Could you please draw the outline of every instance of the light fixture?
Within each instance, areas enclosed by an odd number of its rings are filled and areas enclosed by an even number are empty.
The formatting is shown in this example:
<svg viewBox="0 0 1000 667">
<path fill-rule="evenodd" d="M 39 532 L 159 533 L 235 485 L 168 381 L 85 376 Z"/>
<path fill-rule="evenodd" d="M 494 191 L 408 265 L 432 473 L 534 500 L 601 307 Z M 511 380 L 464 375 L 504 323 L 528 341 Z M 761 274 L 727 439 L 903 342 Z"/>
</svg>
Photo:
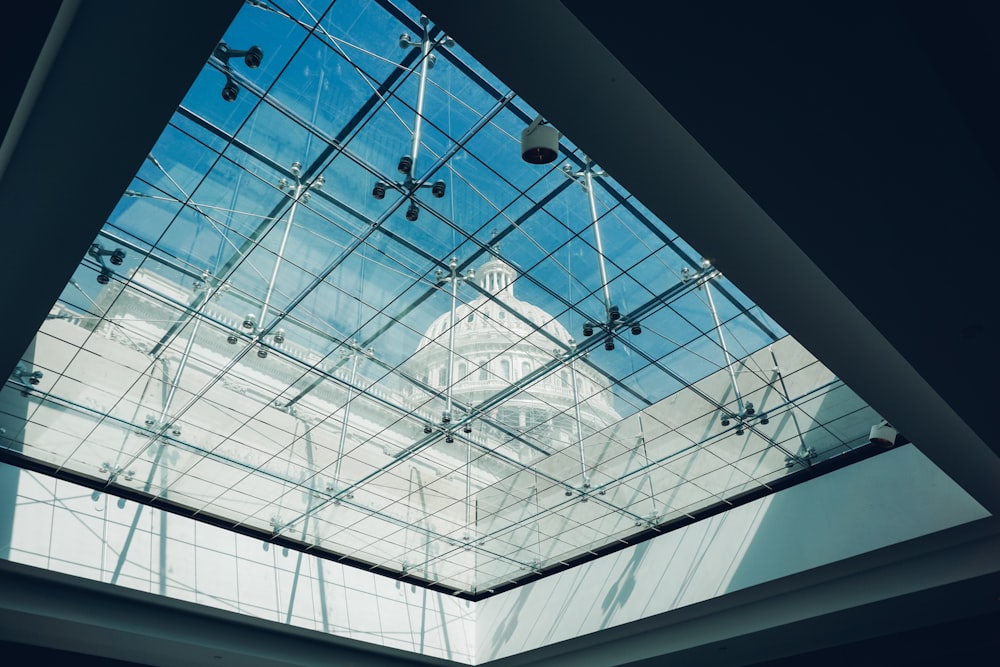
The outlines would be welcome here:
<svg viewBox="0 0 1000 667">
<path fill-rule="evenodd" d="M 890 425 L 885 419 L 880 422 L 872 426 L 869 435 L 871 442 L 884 448 L 889 448 L 894 446 L 897 434 L 897 430 Z"/>
<path fill-rule="evenodd" d="M 554 128 L 545 124 L 540 114 L 521 132 L 521 155 L 523 160 L 532 164 L 547 164 L 555 161 L 558 156 L 559 140 L 559 132 Z"/>
</svg>

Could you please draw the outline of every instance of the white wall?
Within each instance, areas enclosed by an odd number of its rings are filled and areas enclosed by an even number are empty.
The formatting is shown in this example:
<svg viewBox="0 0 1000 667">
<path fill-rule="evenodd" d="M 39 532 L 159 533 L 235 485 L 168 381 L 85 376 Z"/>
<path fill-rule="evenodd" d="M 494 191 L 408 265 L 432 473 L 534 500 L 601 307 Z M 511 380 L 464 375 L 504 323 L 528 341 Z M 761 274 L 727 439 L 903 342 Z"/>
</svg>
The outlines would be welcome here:
<svg viewBox="0 0 1000 667">
<path fill-rule="evenodd" d="M 262 541 L 130 502 L 119 508 L 117 498 L 102 494 L 96 501 L 89 489 L 27 471 L 21 471 L 9 550 L 11 561 L 196 603 L 334 635 L 469 664 L 474 660 L 475 604 L 444 594 L 431 592 L 353 568 L 269 545 L 266 551 Z"/>
<path fill-rule="evenodd" d="M 815 479 L 592 562 L 482 601 L 477 605 L 477 664 L 512 655 L 658 614 L 988 516 L 988 512 L 931 463 L 911 444 Z"/>
<path fill-rule="evenodd" d="M 326 561 L 264 545 L 260 541 L 128 502 L 120 509 L 116 498 L 102 495 L 95 501 L 89 489 L 21 470 L 9 553 L 13 561 L 348 638 L 469 664 L 480 664 L 659 614 L 988 516 L 987 512 L 910 444 L 584 565 L 474 604 Z"/>
</svg>

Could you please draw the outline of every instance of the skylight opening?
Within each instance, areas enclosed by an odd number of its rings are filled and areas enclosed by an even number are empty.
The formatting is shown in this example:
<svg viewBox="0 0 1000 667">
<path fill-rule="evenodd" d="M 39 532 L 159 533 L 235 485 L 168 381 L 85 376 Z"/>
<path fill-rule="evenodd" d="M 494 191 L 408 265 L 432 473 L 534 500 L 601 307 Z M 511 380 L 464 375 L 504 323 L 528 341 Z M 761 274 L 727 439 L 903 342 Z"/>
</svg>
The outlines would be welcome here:
<svg viewBox="0 0 1000 667">
<path fill-rule="evenodd" d="M 3 438 L 4 459 L 225 526 L 262 539 L 473 599 L 522 584 L 778 487 L 869 444 L 869 429 L 881 418 L 677 235 L 564 136 L 557 161 L 543 166 L 521 161 L 520 132 L 537 113 L 408 4 L 341 0 L 335 3 L 255 2 L 244 6 L 110 216 L 4 390 L 5 412 L 20 421 Z"/>
</svg>

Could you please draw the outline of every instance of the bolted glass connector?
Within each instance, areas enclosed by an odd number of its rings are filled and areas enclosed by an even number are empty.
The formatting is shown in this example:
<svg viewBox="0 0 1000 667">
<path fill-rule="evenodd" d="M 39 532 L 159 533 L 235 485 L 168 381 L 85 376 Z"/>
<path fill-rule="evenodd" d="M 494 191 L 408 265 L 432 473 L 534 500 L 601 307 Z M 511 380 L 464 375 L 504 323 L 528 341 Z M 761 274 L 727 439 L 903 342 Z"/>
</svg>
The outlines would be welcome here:
<svg viewBox="0 0 1000 667">
<path fill-rule="evenodd" d="M 633 323 L 631 326 L 631 333 L 634 335 L 639 335 L 642 333 L 642 329 L 640 324 L 638 323 Z"/>
<path fill-rule="evenodd" d="M 252 69 L 258 68 L 262 62 L 263 56 L 263 51 L 259 46 L 253 45 L 247 51 L 244 57 L 244 61 L 247 66 Z"/>
<path fill-rule="evenodd" d="M 409 174 L 412 167 L 413 161 L 412 157 L 408 155 L 405 155 L 401 157 L 397 166 L 398 171 L 403 174 Z"/>
<path fill-rule="evenodd" d="M 605 340 L 604 345 L 604 349 L 608 351 L 614 350 L 615 347 L 613 338 L 609 336 Z"/>
<path fill-rule="evenodd" d="M 584 337 L 588 337 L 592 336 L 594 331 L 592 323 L 585 323 L 582 330 Z"/>
<path fill-rule="evenodd" d="M 620 318 L 620 314 L 618 306 L 614 305 L 611 305 L 608 310 L 608 316 L 611 321 L 616 321 Z"/>
<path fill-rule="evenodd" d="M 443 198 L 445 194 L 446 190 L 446 183 L 442 180 L 438 180 L 433 183 L 431 189 L 432 195 L 436 198 Z"/>
<path fill-rule="evenodd" d="M 382 182 L 377 182 L 374 186 L 372 192 L 372 197 L 378 200 L 384 199 L 386 192 L 386 184 Z"/>
<path fill-rule="evenodd" d="M 237 85 L 233 80 L 229 79 L 222 89 L 221 95 L 224 100 L 228 102 L 233 102 L 237 97 L 239 89 Z"/>
<path fill-rule="evenodd" d="M 276 344 L 280 344 L 284 343 L 285 339 L 285 335 L 284 330 L 279 328 L 274 333 L 273 339 Z"/>
<path fill-rule="evenodd" d="M 406 212 L 405 217 L 407 221 L 412 222 L 417 221 L 419 214 L 419 208 L 415 204 L 411 202 Z"/>
</svg>

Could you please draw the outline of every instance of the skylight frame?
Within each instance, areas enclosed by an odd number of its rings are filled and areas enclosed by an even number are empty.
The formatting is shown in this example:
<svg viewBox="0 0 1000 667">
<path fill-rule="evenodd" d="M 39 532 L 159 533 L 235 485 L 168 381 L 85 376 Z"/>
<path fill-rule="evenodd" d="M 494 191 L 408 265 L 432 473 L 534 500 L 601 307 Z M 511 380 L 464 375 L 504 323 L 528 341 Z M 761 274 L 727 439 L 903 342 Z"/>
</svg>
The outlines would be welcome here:
<svg viewBox="0 0 1000 667">
<path fill-rule="evenodd" d="M 517 237 L 521 235 L 524 223 L 532 221 L 532 216 L 544 217 L 547 221 L 555 219 L 544 205 L 554 200 L 550 193 L 543 194 L 536 202 L 526 198 L 524 210 L 517 216 L 508 216 L 503 213 L 508 209 L 505 205 L 497 206 L 497 219 L 504 223 L 495 236 L 485 237 L 490 225 L 489 221 L 477 227 L 468 239 L 461 239 L 458 243 L 444 244 L 448 250 L 421 258 L 428 269 L 436 265 L 440 268 L 446 267 L 449 255 L 464 247 L 472 250 L 463 254 L 462 267 L 471 266 L 478 260 L 486 258 L 497 251 L 497 245 L 501 243 L 508 248 L 516 243 Z M 360 206 L 353 206 L 349 203 L 338 207 L 336 201 L 329 201 L 321 194 L 317 193 L 317 199 L 332 206 L 326 214 L 325 220 L 331 225 L 346 229 L 351 219 L 362 219 L 368 226 L 354 227 L 359 233 L 355 240 L 344 244 L 341 248 L 344 258 L 350 255 L 345 251 L 368 247 L 368 240 L 372 239 L 372 252 L 386 248 L 373 239 L 390 239 L 390 243 L 401 243 L 406 239 L 399 230 L 400 214 L 387 209 L 370 218 L 365 215 L 367 202 L 360 202 Z M 360 330 L 350 331 L 345 327 L 339 328 L 318 326 L 317 336 L 326 336 L 332 348 L 325 354 L 319 353 L 319 359 L 295 359 L 292 367 L 302 372 L 303 377 L 312 374 L 326 382 L 333 381 L 336 371 L 319 367 L 322 361 L 329 361 L 336 351 L 348 349 L 354 355 L 363 354 L 370 346 L 378 344 L 378 338 L 371 336 L 357 336 Z M 576 326 L 581 320 L 592 315 L 592 311 L 582 306 L 580 301 L 568 299 L 541 278 L 535 278 L 529 265 L 522 273 L 517 283 L 522 293 L 529 289 L 547 305 L 556 304 L 551 313 Z M 267 213 L 254 213 L 263 222 L 275 230 L 289 209 L 290 203 L 280 195 L 273 184 L 264 186 L 274 176 L 290 177 L 295 175 L 277 158 L 272 158 L 259 151 L 251 158 L 263 163 L 270 173 L 268 178 L 256 171 L 243 170 L 247 175 L 254 177 L 264 192 L 273 197 L 274 205 L 266 209 Z M 183 314 L 177 322 L 183 322 L 186 314 L 210 328 L 215 327 L 220 337 L 230 324 L 214 319 L 202 310 L 199 301 L 194 300 L 186 304 L 175 294 L 158 293 L 154 290 L 144 288 L 153 298 L 159 298 Z M 414 299 L 412 303 L 430 303 L 440 296 L 440 291 L 426 273 L 415 270 L 422 265 L 416 261 L 408 267 L 411 271 L 411 287 L 422 294 Z M 164 248 L 154 253 L 161 256 L 164 261 L 171 260 L 178 264 L 173 270 L 186 279 L 198 280 L 201 274 L 197 270 L 197 256 L 179 257 L 173 248 Z M 590 349 L 599 347 L 597 337 L 583 342 L 572 358 L 579 359 L 580 363 L 600 369 L 604 367 L 607 377 L 622 377 L 615 365 L 596 358 L 601 350 L 597 349 L 589 359 L 582 354 Z M 341 151 L 339 147 L 332 152 L 339 154 L 331 161 L 345 159 L 359 167 L 363 173 L 373 176 L 385 176 L 385 169 L 391 169 L 391 165 L 379 165 L 381 169 L 376 169 L 374 163 L 362 159 L 351 153 L 350 141 Z M 668 307 L 665 303 L 672 290 L 683 291 L 686 287 L 690 289 L 694 283 L 683 284 L 677 279 L 677 284 L 668 286 L 665 290 L 649 294 L 643 302 L 648 312 L 663 312 Z M 151 351 L 155 354 L 161 349 L 167 349 L 171 345 L 183 348 L 184 332 L 189 325 L 184 325 L 168 329 L 158 342 L 154 342 Z M 655 221 L 638 217 L 646 231 L 657 230 L 653 237 L 664 243 L 664 247 L 676 246 L 679 254 L 682 246 L 667 230 Z M 729 285 L 718 290 L 735 307 L 736 311 L 751 322 L 761 318 L 748 312 L 751 308 Z M 420 212 L 422 221 L 429 220 L 453 230 L 461 228 L 448 217 L 432 208 L 426 208 Z M 409 381 L 400 369 L 405 360 L 405 356 L 403 360 L 393 359 L 384 362 L 380 369 L 385 372 L 385 376 Z M 380 7 L 392 9 L 391 14 L 408 22 L 408 30 L 415 31 L 421 27 L 410 16 L 415 13 L 396 9 L 386 3 L 380 3 Z M 527 107 L 519 106 L 516 100 L 510 100 L 500 110 L 509 110 L 517 120 L 530 119 L 531 115 Z M 261 525 L 268 525 L 262 516 L 248 515 L 239 519 L 237 528 L 247 527 L 259 531 Z M 214 163 L 223 165 L 227 157 L 233 156 L 232 164 L 238 164 L 249 155 L 238 150 L 232 153 L 235 145 L 231 145 Z M 628 202 L 616 188 L 602 186 L 602 193 L 624 209 Z M 219 82 L 218 63 L 210 63 L 203 75 L 205 86 L 212 81 Z M 141 243 L 111 234 L 110 230 L 101 234 L 101 239 L 108 241 L 120 239 L 132 243 L 130 250 L 140 253 Z M 467 592 L 475 596 L 481 588 L 503 585 L 505 581 L 475 582 Z M 193 197 L 199 192 L 202 181 L 186 184 L 181 193 L 185 198 Z M 250 78 L 240 78 L 239 82 L 246 88 L 240 92 L 247 98 L 252 92 L 263 92 L 264 88 L 255 89 Z M 582 241 L 582 247 L 594 248 L 585 241 L 587 227 L 570 230 L 572 238 Z M 628 394 L 629 400 L 640 406 L 644 406 L 642 393 L 633 390 L 630 395 L 621 384 L 621 394 Z M 303 172 L 309 178 L 330 167 L 305 165 Z M 419 336 L 422 331 L 417 319 L 410 325 L 403 324 L 410 336 Z M 180 112 L 184 122 L 194 122 L 203 116 L 188 110 Z M 577 556 L 568 552 L 561 558 L 555 558 L 548 566 L 557 566 Z M 582 157 L 567 143 L 568 154 L 578 165 L 582 164 Z M 196 219 L 204 216 L 187 205 L 179 210 L 185 215 L 191 215 Z M 559 192 L 568 195 L 568 189 L 576 187 L 566 180 L 559 185 Z M 709 335 L 712 330 L 706 330 L 697 339 L 711 348 Z M 271 539 L 285 541 L 282 532 L 290 525 L 279 525 L 277 533 Z M 333 502 L 349 503 L 349 498 L 324 498 L 323 503 L 328 505 Z M 528 190 L 537 187 L 545 178 L 539 177 L 533 181 L 529 178 L 525 181 L 530 183 Z M 695 256 L 680 255 L 690 260 L 687 264 L 696 271 L 698 266 Z M 564 480 L 556 480 L 552 488 L 559 488 L 572 486 Z M 92 259 L 85 258 L 85 266 L 92 271 L 98 267 Z M 408 411 L 404 409 L 398 411 L 403 419 L 418 413 L 414 410 Z M 400 323 L 399 319 L 391 317 L 385 321 L 393 328 Z M 324 269 L 312 273 L 312 278 L 322 281 Z M 374 563 L 375 569 L 393 571 L 384 563 Z M 459 542 L 450 545 L 452 552 L 464 549 L 463 545 Z M 379 313 L 387 312 L 384 304 L 377 304 L 373 311 Z M 207 286 L 209 290 L 221 290 L 225 286 L 221 283 Z M 282 350 L 277 348 L 270 350 L 272 357 L 281 357 Z M 410 241 L 409 249 L 414 252 L 421 251 L 420 246 Z M 267 275 L 267 262 L 261 262 L 257 268 Z M 206 505 L 202 508 L 192 508 L 197 512 L 212 513 Z M 457 59 L 449 54 L 443 58 L 454 65 Z M 414 312 L 409 304 L 405 304 L 403 310 L 408 314 Z M 248 348 L 241 353 L 244 359 L 254 351 Z M 295 299 L 295 290 L 289 290 L 285 297 Z M 202 135 L 206 144 L 212 139 L 211 134 Z M 298 318 L 304 328 L 310 318 Z M 299 548 L 313 549 L 312 545 L 295 544 Z M 230 285 L 228 289 L 240 291 L 240 285 Z M 275 400 L 285 397 L 285 392 L 275 394 Z M 315 494 L 318 490 L 305 487 L 308 494 Z M 627 339 L 621 339 L 622 347 L 629 347 Z M 474 300 L 474 294 L 462 297 L 468 301 Z M 505 100 L 507 95 L 502 95 L 498 98 L 486 95 L 494 99 Z M 246 290 L 248 298 L 253 298 L 252 290 Z M 270 390 L 262 386 L 259 390 L 265 394 Z M 468 142 L 458 141 L 455 146 L 463 146 Z M 469 70 L 469 66 L 461 67 L 455 66 L 462 71 Z M 368 562 L 363 558 L 356 558 L 357 563 Z M 174 125 L 179 128 L 183 121 L 177 120 Z M 637 356 L 640 348 L 630 348 Z M 645 403 L 646 408 L 654 402 L 647 399 Z M 369 438 L 375 438 L 378 434 L 369 434 Z M 157 191 L 165 192 L 167 188 L 163 187 Z M 593 498 L 595 503 L 600 502 L 600 498 Z M 354 387 L 360 393 L 363 387 Z M 317 213 L 318 219 L 323 220 L 323 216 Z M 650 361 L 658 361 L 656 357 L 651 357 Z M 156 149 L 153 155 L 159 160 Z M 291 357 L 291 352 L 285 352 L 286 356 Z M 411 426 L 419 425 L 418 419 Z M 201 128 L 207 131 L 203 121 Z M 578 545 L 575 549 L 581 549 L 584 545 Z M 223 365 L 218 370 L 227 370 Z M 148 498 L 146 502 L 157 502 Z M 407 572 L 404 576 L 415 576 Z M 288 315 L 293 316 L 294 308 Z M 405 85 L 405 81 L 400 81 L 400 85 Z M 153 182 L 151 176 L 147 183 Z M 263 237 L 270 243 L 269 237 Z M 436 405 L 441 401 L 432 401 Z M 393 519 L 391 513 L 388 522 Z M 341 213 L 347 217 L 340 218 Z M 223 103 L 216 100 L 217 105 Z"/>
</svg>

